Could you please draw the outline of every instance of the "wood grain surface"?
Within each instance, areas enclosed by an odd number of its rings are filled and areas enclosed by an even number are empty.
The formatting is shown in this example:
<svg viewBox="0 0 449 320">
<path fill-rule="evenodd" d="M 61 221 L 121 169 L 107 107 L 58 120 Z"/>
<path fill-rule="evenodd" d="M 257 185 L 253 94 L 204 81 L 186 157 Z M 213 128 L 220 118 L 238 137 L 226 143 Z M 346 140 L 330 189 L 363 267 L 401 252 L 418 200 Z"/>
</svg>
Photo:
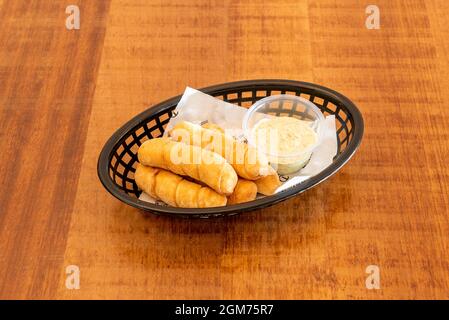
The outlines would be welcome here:
<svg viewBox="0 0 449 320">
<path fill-rule="evenodd" d="M 314 299 L 449 298 L 449 142 L 449 120 L 445 99 L 449 94 L 449 31 L 447 27 L 448 1 L 374 1 L 381 11 L 381 30 L 365 29 L 367 1 L 280 1 L 188 1 L 150 1 L 146 0 L 74 1 L 0 0 L 0 197 L 0 298 L 34 298 L 81 299 L 85 298 L 210 299 Z M 187 220 L 145 215 L 113 198 L 104 190 L 96 175 L 96 159 L 107 138 L 122 124 L 151 105 L 182 92 L 186 85 L 200 87 L 228 81 L 259 78 L 282 78 L 315 82 L 342 92 L 359 106 L 365 119 L 366 131 L 360 151 L 335 177 L 301 195 L 273 207 L 226 219 L 210 220 Z M 81 9 L 81 30 L 65 29 L 65 6 L 76 3 Z M 367 265 L 379 265 L 381 277 L 381 290 L 368 290 L 365 285 Z M 68 290 L 65 285 L 67 265 L 78 265 L 81 273 L 80 290 Z"/>
</svg>

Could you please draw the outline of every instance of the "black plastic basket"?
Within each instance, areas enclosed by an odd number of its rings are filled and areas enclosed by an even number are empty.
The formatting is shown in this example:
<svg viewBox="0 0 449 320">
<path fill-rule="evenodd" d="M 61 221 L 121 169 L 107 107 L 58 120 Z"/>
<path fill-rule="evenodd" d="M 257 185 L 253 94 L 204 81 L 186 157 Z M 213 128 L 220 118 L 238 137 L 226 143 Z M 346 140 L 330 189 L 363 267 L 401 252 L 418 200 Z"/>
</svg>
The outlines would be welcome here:
<svg viewBox="0 0 449 320">
<path fill-rule="evenodd" d="M 245 107 L 249 107 L 258 100 L 270 95 L 281 94 L 291 94 L 306 98 L 318 106 L 325 115 L 333 114 L 336 118 L 338 150 L 332 164 L 318 174 L 300 184 L 287 189 L 274 195 L 265 197 L 241 204 L 221 207 L 198 209 L 177 208 L 169 206 L 148 203 L 138 199 L 140 193 L 134 180 L 134 174 L 137 161 L 137 151 L 140 145 L 146 140 L 161 136 L 181 97 L 180 95 L 153 106 L 132 119 L 114 133 L 104 146 L 98 161 L 98 175 L 103 185 L 110 193 L 123 202 L 140 209 L 154 213 L 199 218 L 219 217 L 267 207 L 299 194 L 325 180 L 339 170 L 352 156 L 360 144 L 362 139 L 364 128 L 363 118 L 356 106 L 347 98 L 339 93 L 325 87 L 310 83 L 287 80 L 250 80 L 222 84 L 200 89 L 201 91 L 218 98 Z"/>
</svg>

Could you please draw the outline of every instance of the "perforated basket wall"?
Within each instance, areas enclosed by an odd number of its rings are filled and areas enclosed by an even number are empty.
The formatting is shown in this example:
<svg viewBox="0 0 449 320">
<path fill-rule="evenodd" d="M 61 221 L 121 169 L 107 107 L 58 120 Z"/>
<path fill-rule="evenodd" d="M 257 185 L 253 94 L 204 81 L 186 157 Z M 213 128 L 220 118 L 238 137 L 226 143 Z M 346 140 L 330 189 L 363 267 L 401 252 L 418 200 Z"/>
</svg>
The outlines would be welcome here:
<svg viewBox="0 0 449 320">
<path fill-rule="evenodd" d="M 140 145 L 148 139 L 161 137 L 170 118 L 174 116 L 173 112 L 181 96 L 176 97 L 159 104 L 138 115 L 117 131 L 109 140 L 103 149 L 98 162 L 98 173 L 101 181 L 108 191 L 124 202 L 144 210 L 148 210 L 157 213 L 173 214 L 188 217 L 205 217 L 228 215 L 250 210 L 262 208 L 286 199 L 305 190 L 322 181 L 335 172 L 350 158 L 360 144 L 363 133 L 363 119 L 357 108 L 350 100 L 338 93 L 325 87 L 303 82 L 283 80 L 254 80 L 229 83 L 201 89 L 201 91 L 231 103 L 248 108 L 258 100 L 271 95 L 288 94 L 300 96 L 311 101 L 320 108 L 324 115 L 335 114 L 337 131 L 338 152 L 332 165 L 319 174 L 299 185 L 272 196 L 242 204 L 218 208 L 196 209 L 184 209 L 149 203 L 137 200 L 140 193 L 134 181 L 134 173 L 137 161 L 137 151 Z M 301 118 L 307 117 L 300 109 L 290 106 L 282 112 L 289 114 L 293 113 Z"/>
</svg>

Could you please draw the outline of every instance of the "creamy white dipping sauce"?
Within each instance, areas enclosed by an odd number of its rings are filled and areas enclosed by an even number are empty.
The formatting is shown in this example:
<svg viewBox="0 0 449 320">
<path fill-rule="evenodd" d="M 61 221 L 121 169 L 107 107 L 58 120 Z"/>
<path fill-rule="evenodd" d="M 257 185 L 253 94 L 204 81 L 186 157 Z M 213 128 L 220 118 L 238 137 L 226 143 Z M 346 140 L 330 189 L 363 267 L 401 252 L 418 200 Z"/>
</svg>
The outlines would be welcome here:
<svg viewBox="0 0 449 320">
<path fill-rule="evenodd" d="M 256 144 L 261 151 L 265 153 L 279 174 L 289 174 L 297 171 L 305 165 L 311 156 L 311 151 L 307 150 L 314 146 L 318 139 L 316 132 L 311 128 L 312 122 L 301 120 L 291 117 L 273 117 L 261 120 L 252 129 Z"/>
</svg>

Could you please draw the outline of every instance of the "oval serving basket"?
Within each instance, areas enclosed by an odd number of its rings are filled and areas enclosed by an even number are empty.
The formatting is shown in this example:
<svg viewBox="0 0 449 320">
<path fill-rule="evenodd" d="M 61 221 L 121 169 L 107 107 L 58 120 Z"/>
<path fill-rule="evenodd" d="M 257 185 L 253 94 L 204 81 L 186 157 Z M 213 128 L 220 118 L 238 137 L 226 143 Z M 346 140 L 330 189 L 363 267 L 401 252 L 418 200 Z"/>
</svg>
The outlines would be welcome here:
<svg viewBox="0 0 449 320">
<path fill-rule="evenodd" d="M 156 105 L 136 116 L 115 132 L 102 149 L 98 162 L 98 176 L 105 188 L 114 196 L 125 203 L 137 208 L 157 214 L 163 214 L 194 218 L 205 218 L 227 216 L 267 207 L 299 194 L 323 181 L 338 171 L 354 154 L 361 142 L 364 129 L 364 125 L 362 115 L 355 105 L 347 98 L 339 93 L 328 88 L 310 83 L 287 80 L 250 80 L 222 84 L 200 89 L 203 92 L 231 103 L 248 108 L 258 100 L 271 95 L 282 94 L 288 94 L 300 96 L 308 99 L 318 106 L 325 115 L 335 115 L 336 119 L 338 150 L 332 164 L 318 174 L 301 183 L 276 194 L 241 204 L 221 207 L 198 209 L 177 208 L 169 206 L 148 203 L 138 199 L 140 193 L 134 181 L 134 173 L 137 162 L 137 151 L 140 145 L 146 140 L 161 136 L 170 118 L 174 116 L 173 112 L 182 95 L 172 98 Z M 295 112 L 290 109 L 286 113 Z"/>
</svg>

